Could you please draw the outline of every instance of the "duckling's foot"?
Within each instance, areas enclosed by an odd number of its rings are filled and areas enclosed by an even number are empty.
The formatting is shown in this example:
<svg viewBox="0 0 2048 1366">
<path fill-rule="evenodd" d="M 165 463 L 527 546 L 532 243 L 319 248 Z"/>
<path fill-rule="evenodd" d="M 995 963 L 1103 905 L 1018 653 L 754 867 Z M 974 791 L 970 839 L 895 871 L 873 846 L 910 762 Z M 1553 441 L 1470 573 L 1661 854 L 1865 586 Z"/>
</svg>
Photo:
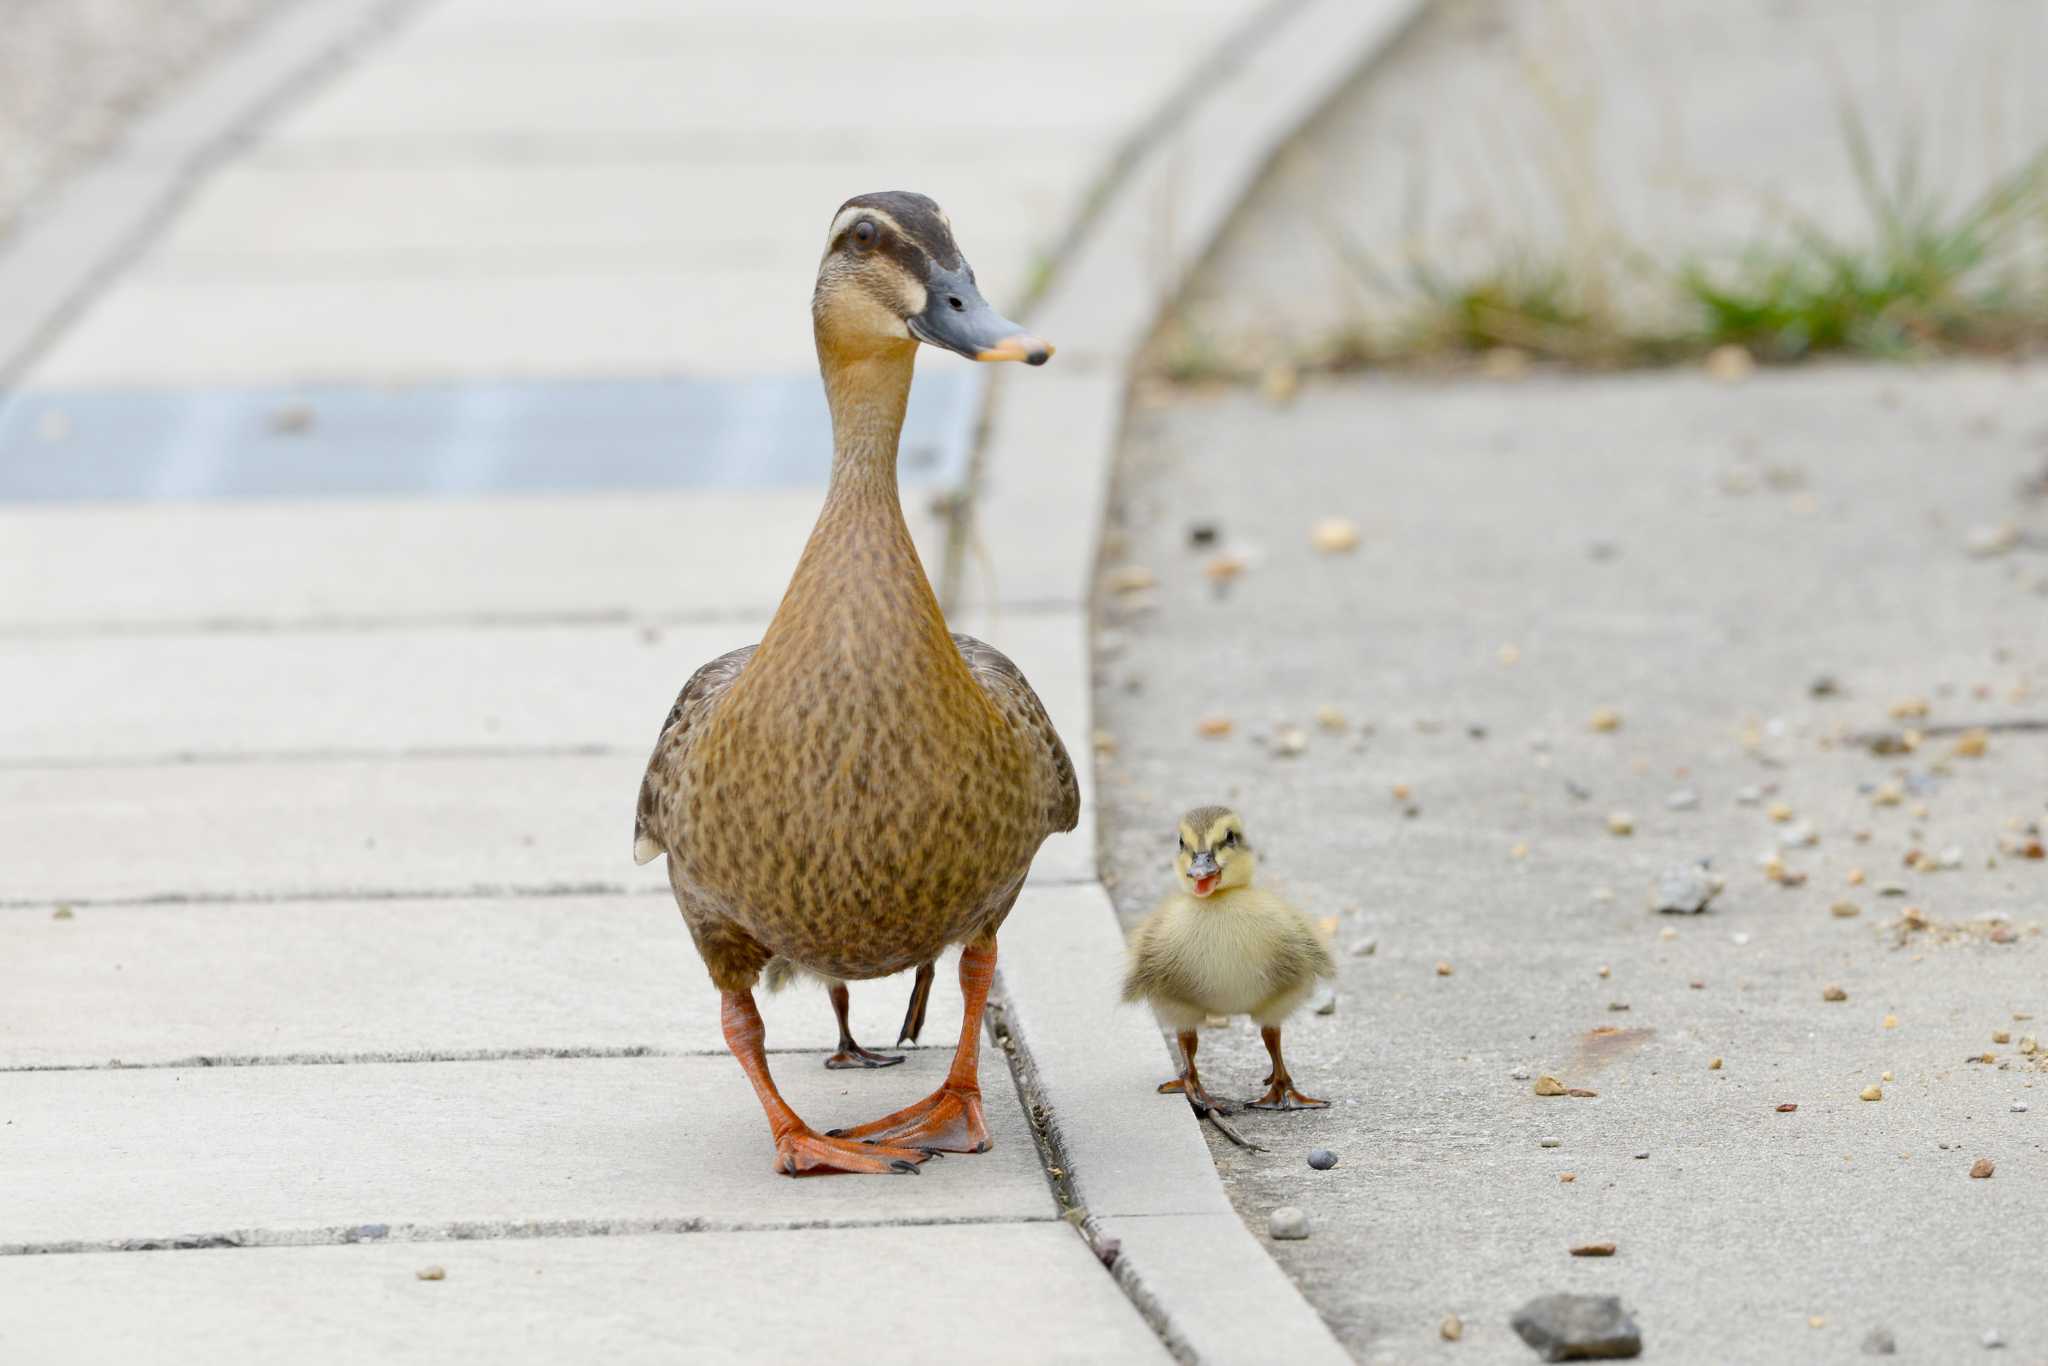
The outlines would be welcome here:
<svg viewBox="0 0 2048 1366">
<path fill-rule="evenodd" d="M 849 1040 L 823 1062 L 827 1069 L 878 1068 L 901 1064 L 904 1060 L 904 1055 L 884 1055 L 865 1048 Z"/>
<path fill-rule="evenodd" d="M 1274 1084 L 1257 1100 L 1250 1102 L 1248 1108 L 1272 1111 L 1291 1111 L 1329 1108 L 1330 1102 L 1304 1095 L 1294 1088 L 1291 1081 L 1283 1080 Z"/>
<path fill-rule="evenodd" d="M 872 1174 L 919 1174 L 918 1167 L 934 1155 L 916 1148 L 862 1143 L 819 1134 L 805 1127 L 777 1135 L 775 1170 L 791 1176 L 833 1173 Z"/>
<path fill-rule="evenodd" d="M 1191 1086 L 1184 1075 L 1160 1084 L 1156 1089 L 1159 1094 L 1183 1093 L 1188 1095 L 1191 1105 L 1200 1111 L 1205 1109 L 1218 1114 L 1227 1115 L 1234 1113 L 1234 1107 L 1215 1099 L 1197 1082 Z"/>
<path fill-rule="evenodd" d="M 984 1153 L 993 1147 L 984 1119 L 982 1100 L 978 1087 L 948 1085 L 917 1103 L 877 1120 L 852 1128 L 831 1130 L 830 1135 L 875 1144 L 898 1144 L 912 1148 L 961 1153 Z"/>
</svg>

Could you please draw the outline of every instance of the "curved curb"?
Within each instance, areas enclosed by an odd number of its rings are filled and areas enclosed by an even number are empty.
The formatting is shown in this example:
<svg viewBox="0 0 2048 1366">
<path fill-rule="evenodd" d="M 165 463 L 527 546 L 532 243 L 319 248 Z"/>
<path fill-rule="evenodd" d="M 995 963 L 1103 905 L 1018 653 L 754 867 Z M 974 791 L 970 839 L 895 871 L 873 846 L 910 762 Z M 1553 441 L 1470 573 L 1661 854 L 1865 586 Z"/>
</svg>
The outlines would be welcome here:
<svg viewBox="0 0 2048 1366">
<path fill-rule="evenodd" d="M 0 388 L 16 383 L 49 343 L 145 248 L 191 192 L 248 134 L 352 61 L 361 45 L 391 30 L 420 0 L 324 0 L 297 6 L 258 25 L 121 135 L 107 154 L 66 178 L 47 202 L 24 215 L 12 239 L 0 245 Z"/>
<path fill-rule="evenodd" d="M 976 616 L 1021 612 L 1071 622 L 1071 667 L 1088 676 L 1087 615 L 1102 512 L 1134 362 L 1153 326 L 1279 147 L 1402 32 L 1427 0 L 1307 0 L 1283 8 L 1272 27 L 1221 64 L 1174 129 L 1163 130 L 1129 163 L 1031 316 L 1036 329 L 1063 345 L 1060 360 L 1007 403 L 1000 384 L 994 391 L 972 509 L 984 565 L 1000 566 L 1002 578 L 948 585 Z M 1105 889 L 1089 884 L 1039 890 L 1034 906 L 1005 925 L 999 978 L 1007 1043 L 1073 1217 L 1177 1359 L 1196 1362 L 1344 1363 L 1350 1356 L 1234 1211 L 1185 1102 L 1153 1091 L 1173 1064 L 1149 1015 L 1116 1005 L 1124 942 Z M 1076 836 L 1094 847 L 1092 808 Z"/>
</svg>

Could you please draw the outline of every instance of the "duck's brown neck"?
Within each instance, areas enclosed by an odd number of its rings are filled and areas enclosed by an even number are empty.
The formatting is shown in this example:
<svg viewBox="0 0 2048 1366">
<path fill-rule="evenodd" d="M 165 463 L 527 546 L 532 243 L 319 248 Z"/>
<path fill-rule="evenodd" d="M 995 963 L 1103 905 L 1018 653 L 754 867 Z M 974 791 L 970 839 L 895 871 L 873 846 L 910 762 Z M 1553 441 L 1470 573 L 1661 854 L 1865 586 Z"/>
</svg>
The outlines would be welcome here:
<svg viewBox="0 0 2048 1366">
<path fill-rule="evenodd" d="M 839 637 L 850 632 L 879 650 L 898 651 L 916 644 L 951 651 L 944 620 L 921 564 L 902 512 L 897 481 L 898 443 L 912 381 L 916 345 L 909 343 L 852 357 L 834 355 L 821 346 L 820 355 L 834 435 L 834 461 L 824 505 L 763 647 L 779 634 L 806 625 L 831 627 L 826 618 L 835 618 Z"/>
</svg>

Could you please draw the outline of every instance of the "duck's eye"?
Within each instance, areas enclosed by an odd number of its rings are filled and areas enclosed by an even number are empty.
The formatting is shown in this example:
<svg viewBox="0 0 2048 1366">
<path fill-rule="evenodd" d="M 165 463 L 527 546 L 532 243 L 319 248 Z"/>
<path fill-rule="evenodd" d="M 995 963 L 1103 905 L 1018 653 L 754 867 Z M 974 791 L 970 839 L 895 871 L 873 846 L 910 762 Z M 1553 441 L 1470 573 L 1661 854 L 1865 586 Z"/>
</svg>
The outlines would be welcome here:
<svg viewBox="0 0 2048 1366">
<path fill-rule="evenodd" d="M 1178 842 L 1179 851 L 1184 854 L 1191 852 L 1186 841 L 1183 839 Z"/>
<path fill-rule="evenodd" d="M 1239 837 L 1237 831 L 1231 831 L 1226 834 L 1223 842 L 1225 846 L 1235 847 L 1239 842 Z"/>
<path fill-rule="evenodd" d="M 851 229 L 850 238 L 856 249 L 864 251 L 873 247 L 879 236 L 879 229 L 872 220 L 861 220 Z"/>
</svg>

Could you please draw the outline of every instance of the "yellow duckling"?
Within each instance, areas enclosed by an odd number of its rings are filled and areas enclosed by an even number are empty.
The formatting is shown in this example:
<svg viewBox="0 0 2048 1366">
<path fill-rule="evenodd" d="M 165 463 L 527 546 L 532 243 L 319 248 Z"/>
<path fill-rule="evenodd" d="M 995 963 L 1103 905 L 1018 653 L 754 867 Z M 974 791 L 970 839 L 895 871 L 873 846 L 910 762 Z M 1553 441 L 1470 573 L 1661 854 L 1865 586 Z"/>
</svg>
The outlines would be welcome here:
<svg viewBox="0 0 2048 1366">
<path fill-rule="evenodd" d="M 1277 1110 L 1325 1108 L 1328 1103 L 1297 1092 L 1282 1057 L 1281 1025 L 1313 993 L 1318 979 L 1335 977 L 1335 963 L 1307 916 L 1272 893 L 1251 887 L 1256 860 L 1238 813 L 1224 806 L 1204 806 L 1188 811 L 1179 822 L 1178 886 L 1139 927 L 1131 940 L 1123 1000 L 1148 1000 L 1160 1018 L 1175 1031 L 1186 1063 L 1182 1075 L 1159 1086 L 1159 1092 L 1185 1092 L 1193 1102 L 1227 1114 L 1203 1089 L 1195 1065 L 1199 1026 L 1211 1015 L 1248 1015 L 1259 1023 L 1272 1065 L 1267 1091 L 1251 1108 Z"/>
</svg>

